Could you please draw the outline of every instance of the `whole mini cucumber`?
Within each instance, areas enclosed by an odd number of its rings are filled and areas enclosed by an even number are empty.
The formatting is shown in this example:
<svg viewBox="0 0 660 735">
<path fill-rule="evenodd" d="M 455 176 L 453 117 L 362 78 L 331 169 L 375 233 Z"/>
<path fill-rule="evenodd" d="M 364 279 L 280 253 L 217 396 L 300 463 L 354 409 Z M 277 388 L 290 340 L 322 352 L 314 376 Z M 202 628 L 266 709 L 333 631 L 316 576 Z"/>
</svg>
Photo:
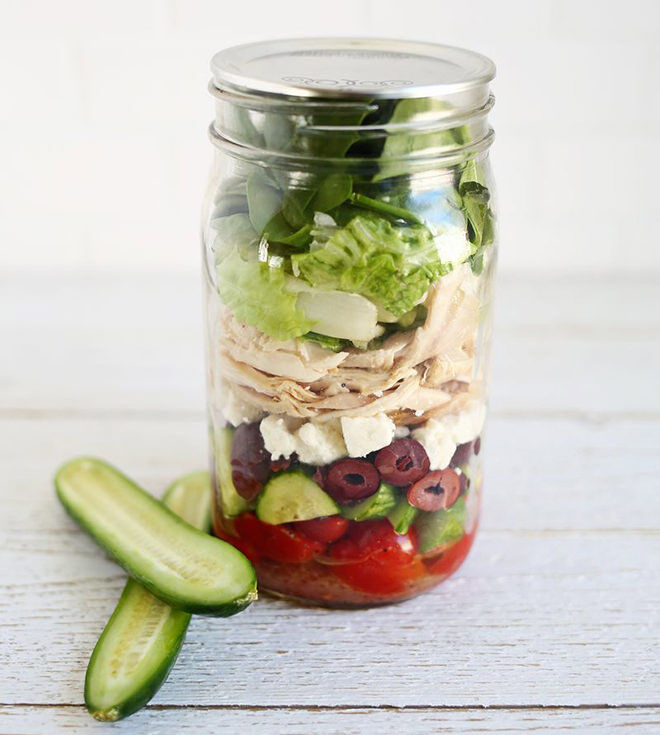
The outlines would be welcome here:
<svg viewBox="0 0 660 735">
<path fill-rule="evenodd" d="M 231 545 L 194 528 L 112 466 L 98 459 L 82 457 L 70 461 L 59 470 L 55 478 L 57 494 L 69 514 L 138 581 L 158 598 L 176 608 L 187 612 L 215 616 L 228 616 L 241 611 L 256 598 L 256 575 L 249 561 Z"/>
<path fill-rule="evenodd" d="M 85 681 L 85 702 L 88 710 L 95 719 L 106 722 L 115 721 L 128 716 L 142 707 L 153 697 L 167 677 L 177 658 L 191 618 L 190 614 L 173 608 L 155 597 L 134 580 L 129 579 L 114 612 L 99 639 L 90 658 Z M 208 532 L 211 526 L 212 500 L 212 485 L 208 472 L 198 472 L 179 479 L 167 491 L 161 500 L 167 507 L 195 528 Z"/>
</svg>

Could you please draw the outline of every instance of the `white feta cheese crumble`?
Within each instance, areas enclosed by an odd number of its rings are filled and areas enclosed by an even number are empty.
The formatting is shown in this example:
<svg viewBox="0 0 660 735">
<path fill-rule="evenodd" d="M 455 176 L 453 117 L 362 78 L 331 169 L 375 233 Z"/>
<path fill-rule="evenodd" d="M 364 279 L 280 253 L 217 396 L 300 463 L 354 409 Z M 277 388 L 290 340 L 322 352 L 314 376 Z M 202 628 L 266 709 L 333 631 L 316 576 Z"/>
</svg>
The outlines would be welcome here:
<svg viewBox="0 0 660 735">
<path fill-rule="evenodd" d="M 274 459 L 290 457 L 295 451 L 301 461 L 307 464 L 318 465 L 328 464 L 346 455 L 346 448 L 338 421 L 319 422 L 309 421 L 294 429 L 290 428 L 284 418 L 272 414 L 261 421 L 260 428 L 265 447 Z"/>
<path fill-rule="evenodd" d="M 259 408 L 245 402 L 232 390 L 223 383 L 218 389 L 221 396 L 219 403 L 222 409 L 222 415 L 232 426 L 236 427 L 243 423 L 255 422 L 264 416 L 264 412 Z"/>
<path fill-rule="evenodd" d="M 471 401 L 462 412 L 445 416 L 441 420 L 456 444 L 461 444 L 472 440 L 480 433 L 483 427 L 485 419 L 485 405 L 476 401 Z"/>
<path fill-rule="evenodd" d="M 410 429 L 404 425 L 396 426 L 394 436 L 395 439 L 407 437 L 410 433 Z"/>
<path fill-rule="evenodd" d="M 344 440 L 349 456 L 354 457 L 363 457 L 370 453 L 390 444 L 394 436 L 396 427 L 392 420 L 384 412 L 372 417 L 341 417 L 341 426 Z"/>
<path fill-rule="evenodd" d="M 297 441 L 297 454 L 302 462 L 314 465 L 326 465 L 346 455 L 346 447 L 338 421 L 331 421 L 320 423 L 309 421 L 301 426 L 296 433 Z"/>
<path fill-rule="evenodd" d="M 447 467 L 456 449 L 456 444 L 452 439 L 445 427 L 439 420 L 429 419 L 423 426 L 412 431 L 412 437 L 422 445 L 426 452 L 429 458 L 431 470 L 439 470 Z"/>
<path fill-rule="evenodd" d="M 287 458 L 296 451 L 296 442 L 295 437 L 289 430 L 283 418 L 273 415 L 269 415 L 260 422 L 260 430 L 264 443 L 266 449 L 271 455 L 273 459 L 283 458 Z"/>
<path fill-rule="evenodd" d="M 448 227 L 433 238 L 440 258 L 443 263 L 451 263 L 455 265 L 462 263 L 469 257 L 471 248 L 464 228 L 452 225 Z"/>
<path fill-rule="evenodd" d="M 439 470 L 447 467 L 458 445 L 473 440 L 481 433 L 485 419 L 485 406 L 477 401 L 471 401 L 462 412 L 450 414 L 439 419 L 430 419 L 421 427 L 412 431 L 413 438 L 420 442 L 429 456 L 431 470 Z"/>
</svg>

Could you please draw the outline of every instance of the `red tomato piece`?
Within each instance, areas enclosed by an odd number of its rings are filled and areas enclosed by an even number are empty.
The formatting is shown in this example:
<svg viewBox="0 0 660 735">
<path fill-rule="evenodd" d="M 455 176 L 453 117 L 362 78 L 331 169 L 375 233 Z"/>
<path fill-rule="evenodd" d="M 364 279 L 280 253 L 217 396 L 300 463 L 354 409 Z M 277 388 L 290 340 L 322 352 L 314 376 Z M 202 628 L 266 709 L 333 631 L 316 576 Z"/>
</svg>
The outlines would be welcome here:
<svg viewBox="0 0 660 735">
<path fill-rule="evenodd" d="M 386 553 L 389 559 L 405 562 L 417 553 L 417 540 L 413 528 L 407 534 L 401 535 L 397 534 L 387 519 L 378 519 L 352 523 L 349 532 L 341 539 L 328 548 L 327 562 L 336 564 L 360 562 L 367 559 L 378 552 Z"/>
<path fill-rule="evenodd" d="M 425 560 L 425 565 L 428 572 L 434 575 L 439 575 L 448 576 L 457 570 L 467 555 L 473 542 L 475 534 L 474 530 L 471 534 L 465 535 L 458 541 L 443 552 L 439 556 Z"/>
<path fill-rule="evenodd" d="M 250 513 L 246 513 L 234 519 L 234 525 L 241 539 L 245 541 L 260 554 L 272 560 L 284 563 L 303 563 L 311 560 L 324 549 L 324 544 L 309 538 L 286 525 L 273 525 L 262 522 Z"/>
<path fill-rule="evenodd" d="M 329 516 L 327 517 L 317 518 L 305 521 L 299 521 L 291 524 L 295 530 L 299 531 L 309 538 L 325 544 L 335 542 L 345 534 L 349 526 L 349 521 L 341 516 Z"/>
<path fill-rule="evenodd" d="M 252 545 L 244 539 L 231 535 L 222 529 L 215 527 L 214 532 L 215 536 L 231 544 L 242 553 L 254 564 L 259 563 L 260 555 Z"/>
<path fill-rule="evenodd" d="M 404 562 L 392 557 L 391 551 L 377 551 L 371 557 L 358 563 L 342 564 L 331 567 L 335 575 L 341 579 L 353 589 L 368 593 L 380 595 L 391 595 L 405 592 L 411 581 L 420 577 L 426 572 L 420 557 L 410 557 Z"/>
</svg>

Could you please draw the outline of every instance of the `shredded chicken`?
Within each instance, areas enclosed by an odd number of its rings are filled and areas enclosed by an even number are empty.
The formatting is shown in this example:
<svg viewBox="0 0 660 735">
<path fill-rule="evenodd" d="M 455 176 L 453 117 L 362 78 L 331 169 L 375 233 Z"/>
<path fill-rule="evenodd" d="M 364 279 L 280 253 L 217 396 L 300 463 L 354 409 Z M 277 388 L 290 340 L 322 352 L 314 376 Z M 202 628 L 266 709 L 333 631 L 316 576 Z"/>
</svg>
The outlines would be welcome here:
<svg viewBox="0 0 660 735">
<path fill-rule="evenodd" d="M 256 409 L 295 417 L 328 420 L 346 416 L 368 416 L 383 412 L 391 416 L 397 424 L 412 425 L 420 423 L 429 417 L 457 411 L 473 396 L 479 387 L 473 378 L 475 345 L 479 315 L 479 301 L 476 294 L 477 280 L 467 264 L 445 276 L 430 290 L 426 302 L 428 313 L 425 323 L 417 329 L 396 333 L 375 350 L 358 350 L 354 348 L 335 353 L 309 341 L 294 340 L 279 342 L 240 322 L 216 300 L 216 314 L 211 324 L 211 345 L 217 352 L 212 362 L 221 375 L 210 375 L 212 387 L 222 381 L 230 385 L 240 399 Z"/>
</svg>

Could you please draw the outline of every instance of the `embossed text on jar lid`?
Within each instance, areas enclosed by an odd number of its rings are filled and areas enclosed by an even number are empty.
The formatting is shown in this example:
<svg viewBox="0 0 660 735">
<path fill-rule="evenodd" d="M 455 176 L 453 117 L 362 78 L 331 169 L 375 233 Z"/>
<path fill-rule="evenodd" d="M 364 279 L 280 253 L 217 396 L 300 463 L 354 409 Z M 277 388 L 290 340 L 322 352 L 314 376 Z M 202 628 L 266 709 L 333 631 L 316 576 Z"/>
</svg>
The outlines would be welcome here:
<svg viewBox="0 0 660 735">
<path fill-rule="evenodd" d="M 485 56 L 465 49 L 422 42 L 379 39 L 351 39 L 314 38 L 271 41 L 236 46 L 215 54 L 211 63 L 215 86 L 220 89 L 309 98 L 409 98 L 438 96 L 466 91 L 487 84 L 495 75 L 495 65 Z"/>
</svg>

